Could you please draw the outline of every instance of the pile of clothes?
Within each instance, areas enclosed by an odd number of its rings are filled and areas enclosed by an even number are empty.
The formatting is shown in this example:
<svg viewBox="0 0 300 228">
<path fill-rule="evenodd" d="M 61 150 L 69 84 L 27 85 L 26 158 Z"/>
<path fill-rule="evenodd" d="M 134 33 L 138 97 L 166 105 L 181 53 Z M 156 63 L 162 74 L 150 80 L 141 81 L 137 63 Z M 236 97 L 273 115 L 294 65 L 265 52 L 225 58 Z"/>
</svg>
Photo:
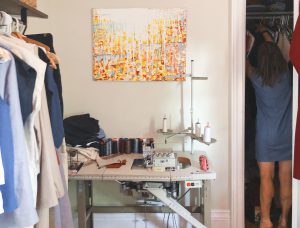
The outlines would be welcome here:
<svg viewBox="0 0 300 228">
<path fill-rule="evenodd" d="M 85 147 L 83 148 L 90 147 L 98 148 L 100 147 L 99 142 L 100 139 L 105 138 L 105 132 L 101 129 L 99 125 L 99 121 L 91 117 L 90 114 L 81 114 L 83 115 L 78 115 L 67 117 L 69 118 L 64 119 L 65 138 L 67 145 L 69 145 L 75 147 Z"/>
</svg>

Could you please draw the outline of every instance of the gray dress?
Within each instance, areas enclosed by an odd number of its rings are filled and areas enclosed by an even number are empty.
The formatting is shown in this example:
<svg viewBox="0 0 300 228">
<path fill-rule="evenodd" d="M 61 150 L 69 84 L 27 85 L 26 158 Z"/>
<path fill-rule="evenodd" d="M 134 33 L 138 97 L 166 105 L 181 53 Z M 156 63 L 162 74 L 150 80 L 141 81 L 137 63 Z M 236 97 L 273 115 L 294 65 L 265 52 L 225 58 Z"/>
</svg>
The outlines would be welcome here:
<svg viewBox="0 0 300 228">
<path fill-rule="evenodd" d="M 262 78 L 258 75 L 249 76 L 255 90 L 257 110 L 255 147 L 256 151 L 256 158 L 258 162 L 267 162 L 288 160 L 292 160 L 292 91 L 291 78 L 288 72 L 282 74 L 279 80 L 271 87 L 266 85 L 262 85 Z"/>
</svg>

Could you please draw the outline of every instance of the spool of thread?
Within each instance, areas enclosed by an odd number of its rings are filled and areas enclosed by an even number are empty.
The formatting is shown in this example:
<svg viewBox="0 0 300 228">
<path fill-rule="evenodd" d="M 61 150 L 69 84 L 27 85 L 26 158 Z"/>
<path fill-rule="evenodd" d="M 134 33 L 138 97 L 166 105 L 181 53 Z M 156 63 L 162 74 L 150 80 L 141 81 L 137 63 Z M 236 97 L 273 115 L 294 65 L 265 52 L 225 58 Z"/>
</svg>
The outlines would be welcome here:
<svg viewBox="0 0 300 228">
<path fill-rule="evenodd" d="M 149 145 L 153 150 L 154 148 L 154 138 L 149 138 Z"/>
<path fill-rule="evenodd" d="M 140 138 L 138 140 L 138 152 L 139 154 L 143 154 L 143 140 L 144 139 Z"/>
<path fill-rule="evenodd" d="M 107 139 L 105 138 L 101 139 L 99 141 L 100 146 L 98 147 L 100 147 L 99 150 L 99 156 L 105 156 L 109 155 L 107 153 L 107 145 L 106 147 Z"/>
<path fill-rule="evenodd" d="M 119 139 L 116 138 L 112 139 L 112 154 L 117 154 L 119 152 L 118 145 L 118 140 Z"/>
<path fill-rule="evenodd" d="M 128 138 L 124 138 L 124 153 L 128 154 L 131 153 L 130 142 Z"/>
<path fill-rule="evenodd" d="M 209 123 L 207 123 L 207 125 L 204 129 L 204 133 L 203 140 L 205 143 L 210 143 L 211 141 L 211 129 Z"/>
<path fill-rule="evenodd" d="M 124 153 L 125 149 L 124 140 L 123 138 L 119 138 L 119 153 Z"/>
<path fill-rule="evenodd" d="M 111 138 L 108 138 L 106 142 L 106 153 L 107 155 L 111 155 L 112 153 L 112 142 Z"/>
<path fill-rule="evenodd" d="M 138 139 L 134 138 L 131 138 L 130 140 L 130 144 L 131 152 L 134 153 L 138 153 Z"/>
<path fill-rule="evenodd" d="M 197 137 L 201 137 L 201 125 L 199 121 L 199 119 L 195 124 L 195 134 Z"/>
<path fill-rule="evenodd" d="M 163 119 L 163 125 L 162 132 L 167 133 L 168 132 L 167 125 L 167 121 L 166 114 Z"/>
<path fill-rule="evenodd" d="M 201 170 L 206 171 L 209 169 L 208 160 L 206 156 L 202 155 L 199 157 L 200 168 Z"/>
</svg>

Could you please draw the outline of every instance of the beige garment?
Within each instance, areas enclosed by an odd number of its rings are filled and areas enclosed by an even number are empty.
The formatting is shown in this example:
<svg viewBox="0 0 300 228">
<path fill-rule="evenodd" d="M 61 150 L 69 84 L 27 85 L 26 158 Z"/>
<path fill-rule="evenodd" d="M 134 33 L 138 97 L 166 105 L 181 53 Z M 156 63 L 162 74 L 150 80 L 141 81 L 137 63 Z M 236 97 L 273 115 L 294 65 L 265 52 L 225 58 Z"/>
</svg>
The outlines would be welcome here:
<svg viewBox="0 0 300 228">
<path fill-rule="evenodd" d="M 58 199 L 64 196 L 64 188 L 63 183 L 60 172 L 56 150 L 54 145 L 49 114 L 46 96 L 45 88 L 44 86 L 42 92 L 42 96 L 41 109 L 38 118 L 35 124 L 37 134 L 37 138 L 40 155 L 40 174 L 38 177 L 38 188 L 37 205 L 37 209 L 40 220 L 39 222 L 35 227 L 47 228 L 49 225 L 49 208 L 56 206 L 58 203 Z"/>
<path fill-rule="evenodd" d="M 290 61 L 289 55 L 290 47 L 290 43 L 286 35 L 286 34 L 281 32 L 279 35 L 279 36 L 278 40 L 277 45 L 281 51 L 282 54 L 287 63 Z"/>
<path fill-rule="evenodd" d="M 58 151 L 60 155 L 60 160 L 63 167 L 64 174 L 67 188 L 68 186 L 68 156 L 66 143 L 64 138 L 61 146 L 58 150 Z"/>
</svg>

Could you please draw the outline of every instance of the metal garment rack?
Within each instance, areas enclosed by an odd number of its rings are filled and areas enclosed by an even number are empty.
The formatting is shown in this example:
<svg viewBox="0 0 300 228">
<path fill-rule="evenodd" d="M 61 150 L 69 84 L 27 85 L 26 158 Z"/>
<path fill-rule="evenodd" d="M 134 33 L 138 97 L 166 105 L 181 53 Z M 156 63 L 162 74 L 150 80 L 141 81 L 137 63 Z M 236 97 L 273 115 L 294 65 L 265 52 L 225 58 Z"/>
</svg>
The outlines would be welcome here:
<svg viewBox="0 0 300 228">
<path fill-rule="evenodd" d="M 290 16 L 292 19 L 293 17 L 293 12 L 291 11 L 286 11 L 284 12 L 247 12 L 246 17 L 247 20 L 251 20 L 266 19 L 274 19 L 278 18 L 279 19 L 283 17 Z"/>
<path fill-rule="evenodd" d="M 26 27 L 27 25 L 27 18 L 28 16 L 33 17 L 48 19 L 48 15 L 27 4 L 18 0 L 0 0 L 0 10 L 2 10 L 9 14 L 14 15 L 19 15 L 21 16 L 21 20 Z"/>
</svg>

